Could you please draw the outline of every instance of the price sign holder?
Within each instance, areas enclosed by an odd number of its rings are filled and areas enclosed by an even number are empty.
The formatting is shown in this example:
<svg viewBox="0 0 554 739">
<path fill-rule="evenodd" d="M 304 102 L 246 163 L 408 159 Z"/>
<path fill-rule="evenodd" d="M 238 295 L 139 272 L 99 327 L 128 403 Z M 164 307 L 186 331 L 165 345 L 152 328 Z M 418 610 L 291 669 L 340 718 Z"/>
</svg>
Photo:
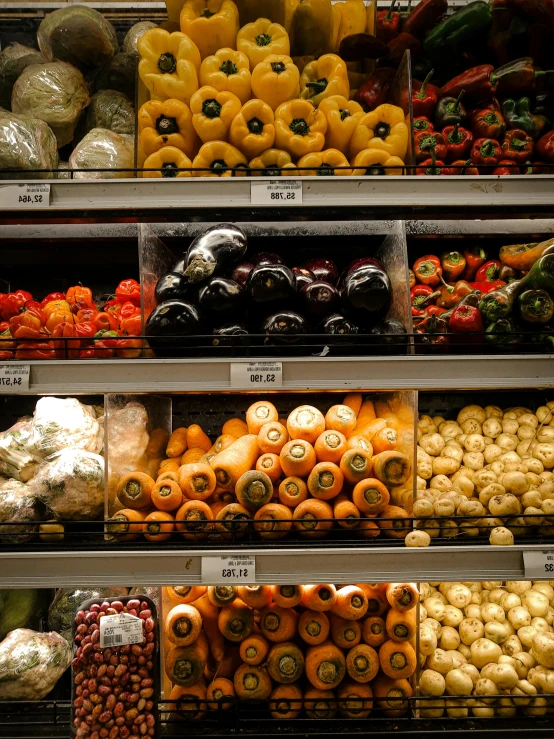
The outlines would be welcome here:
<svg viewBox="0 0 554 739">
<path fill-rule="evenodd" d="M 273 205 L 282 206 L 303 204 L 303 187 L 301 181 L 284 179 L 285 180 L 255 181 L 251 181 L 251 205 Z"/>
<path fill-rule="evenodd" d="M 230 380 L 232 388 L 282 388 L 282 362 L 269 361 L 267 362 L 249 362 L 231 363 Z"/>
<path fill-rule="evenodd" d="M 256 570 L 255 557 L 247 555 L 229 555 L 231 556 L 209 557 L 202 557 L 201 564 L 201 577 L 202 583 L 213 585 L 238 584 L 252 584 L 256 582 Z"/>
<path fill-rule="evenodd" d="M 17 394 L 29 391 L 30 365 L 13 365 L 0 365 L 0 394 Z"/>
<path fill-rule="evenodd" d="M 525 580 L 554 580 L 554 549 L 550 550 L 532 550 L 523 552 Z"/>
<path fill-rule="evenodd" d="M 17 185 L 10 185 L 0 186 L 0 210 L 5 210 L 26 209 L 28 210 L 50 208 L 51 184 L 19 184 Z"/>
</svg>

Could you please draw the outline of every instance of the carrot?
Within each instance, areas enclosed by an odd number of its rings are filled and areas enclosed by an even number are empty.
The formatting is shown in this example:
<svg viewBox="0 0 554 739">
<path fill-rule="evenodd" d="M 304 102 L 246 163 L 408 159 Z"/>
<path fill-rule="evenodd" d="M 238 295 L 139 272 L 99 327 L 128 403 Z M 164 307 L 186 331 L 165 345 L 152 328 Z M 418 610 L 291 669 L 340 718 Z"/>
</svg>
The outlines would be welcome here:
<svg viewBox="0 0 554 739">
<path fill-rule="evenodd" d="M 345 479 L 350 483 L 354 484 L 370 476 L 371 472 L 371 455 L 364 451 L 358 447 L 358 448 L 347 450 L 340 460 L 340 469 L 343 474 Z"/>
<path fill-rule="evenodd" d="M 333 512 L 329 504 L 322 500 L 308 499 L 296 507 L 293 512 L 294 526 L 299 532 L 303 536 L 311 538 L 323 538 L 333 526 Z"/>
<path fill-rule="evenodd" d="M 340 588 L 337 592 L 335 604 L 331 610 L 336 615 L 345 619 L 354 621 L 362 618 L 366 614 L 368 606 L 368 600 L 363 590 L 355 585 L 348 585 Z"/>
<path fill-rule="evenodd" d="M 331 628 L 331 640 L 339 647 L 348 649 L 358 644 L 361 639 L 362 627 L 355 621 L 347 620 L 335 615 L 331 612 L 330 618 Z"/>
<path fill-rule="evenodd" d="M 384 451 L 389 451 L 394 450 L 398 442 L 398 437 L 397 433 L 394 429 L 386 427 L 377 432 L 372 438 L 371 442 L 373 447 L 374 453 L 378 454 Z"/>
<path fill-rule="evenodd" d="M 286 443 L 280 453 L 281 468 L 286 476 L 307 477 L 313 467 L 316 463 L 316 457 L 314 449 L 308 441 L 300 439 L 296 440 L 292 440 Z"/>
<path fill-rule="evenodd" d="M 338 707 L 344 717 L 358 719 L 367 718 L 369 715 L 373 706 L 372 698 L 373 694 L 369 685 L 350 681 L 344 681 L 339 687 L 337 693 L 338 703 Z"/>
<path fill-rule="evenodd" d="M 281 504 L 273 503 L 269 503 L 257 511 L 254 517 L 254 528 L 259 534 L 261 538 L 269 540 L 277 540 L 285 537 L 292 527 L 293 512 L 288 507 Z"/>
<path fill-rule="evenodd" d="M 267 585 L 248 585 L 246 586 L 238 586 L 237 590 L 238 596 L 247 606 L 254 609 L 261 610 L 272 602 L 272 593 L 271 586 Z"/>
<path fill-rule="evenodd" d="M 286 478 L 280 483 L 278 491 L 280 502 L 291 508 L 294 508 L 308 498 L 308 491 L 306 483 L 299 477 L 292 476 Z"/>
<path fill-rule="evenodd" d="M 362 538 L 375 538 L 379 536 L 381 532 L 381 530 L 378 525 L 375 521 L 367 518 L 362 518 L 360 524 L 356 529 L 355 533 Z"/>
<path fill-rule="evenodd" d="M 207 692 L 208 708 L 211 710 L 230 710 L 234 704 L 235 692 L 233 683 L 228 679 L 219 677 L 213 680 L 208 687 Z M 226 701 L 225 699 L 232 699 Z"/>
<path fill-rule="evenodd" d="M 218 453 L 229 447 L 238 437 L 231 434 L 221 434 L 216 440 L 208 452 L 209 453 Z"/>
<path fill-rule="evenodd" d="M 186 604 L 182 604 L 172 608 L 167 615 L 164 626 L 164 633 L 171 643 L 180 646 L 187 646 L 196 640 L 202 627 L 202 618 L 200 613 L 194 605 Z"/>
<path fill-rule="evenodd" d="M 202 540 L 211 528 L 213 519 L 213 513 L 209 506 L 204 501 L 199 501 L 187 500 L 178 510 L 175 515 L 175 527 L 182 537 L 189 540 L 198 541 Z"/>
<path fill-rule="evenodd" d="M 302 405 L 292 411 L 287 420 L 287 429 L 291 440 L 301 439 L 313 444 L 321 433 L 325 430 L 325 419 L 322 413 L 318 409 L 313 406 L 307 405 Z"/>
<path fill-rule="evenodd" d="M 368 422 L 367 422 L 362 425 L 358 424 L 354 430 L 354 434 L 363 436 L 365 438 L 370 442 L 371 442 L 374 435 L 380 430 L 387 427 L 387 422 L 385 419 L 377 418 L 373 420 Z"/>
<path fill-rule="evenodd" d="M 376 419 L 376 414 L 373 402 L 369 399 L 365 399 L 362 403 L 359 411 L 357 415 L 357 420 L 356 429 L 366 425 L 375 419 Z"/>
<path fill-rule="evenodd" d="M 280 607 L 273 603 L 267 607 L 261 612 L 259 625 L 262 632 L 269 641 L 276 642 L 282 642 L 292 640 L 296 633 L 296 627 L 298 618 L 298 614 L 293 609 Z"/>
<path fill-rule="evenodd" d="M 169 586 L 165 590 L 172 603 L 176 605 L 181 604 L 190 603 L 199 599 L 207 592 L 207 586 Z"/>
<path fill-rule="evenodd" d="M 388 602 L 391 607 L 401 612 L 405 612 L 414 609 L 419 600 L 419 593 L 417 587 L 414 583 L 389 583 L 386 589 L 386 597 Z"/>
<path fill-rule="evenodd" d="M 313 467 L 309 475 L 307 483 L 309 491 L 314 498 L 321 500 L 330 500 L 335 497 L 341 492 L 344 481 L 344 475 L 336 464 L 329 462 L 320 462 Z"/>
<path fill-rule="evenodd" d="M 304 656 L 298 646 L 292 642 L 286 641 L 272 646 L 268 656 L 267 668 L 270 677 L 279 683 L 287 684 L 296 682 L 300 677 L 304 670 Z"/>
<path fill-rule="evenodd" d="M 304 695 L 304 707 L 308 718 L 313 719 L 332 719 L 336 714 L 337 703 L 333 691 L 329 690 L 321 690 L 314 688 L 308 688 Z"/>
<path fill-rule="evenodd" d="M 218 586 L 208 586 L 207 594 L 210 601 L 214 606 L 221 608 L 225 607 L 233 603 L 237 596 L 237 587 L 230 585 L 220 585 Z"/>
<path fill-rule="evenodd" d="M 362 405 L 362 393 L 349 393 L 344 397 L 343 401 L 343 405 L 347 406 L 352 409 L 357 417 L 359 415 Z"/>
<path fill-rule="evenodd" d="M 363 436 L 359 434 L 355 433 L 348 438 L 345 451 L 353 449 L 361 448 L 365 452 L 371 456 L 373 452 L 373 448 L 371 443 Z"/>
<path fill-rule="evenodd" d="M 169 701 L 175 701 L 175 712 L 182 718 L 189 720 L 201 720 L 205 715 L 207 706 L 206 702 L 207 692 L 204 682 L 200 681 L 187 687 L 183 687 L 178 685 L 173 686 L 169 696 Z"/>
<path fill-rule="evenodd" d="M 269 502 L 273 494 L 273 486 L 271 478 L 265 472 L 257 470 L 249 470 L 240 476 L 235 485 L 235 492 L 238 502 L 246 508 L 250 510 L 255 511 L 264 506 Z"/>
<path fill-rule="evenodd" d="M 188 448 L 181 458 L 181 465 L 192 464 L 198 462 L 205 453 L 204 449 L 198 447 Z"/>
<path fill-rule="evenodd" d="M 231 503 L 224 506 L 217 514 L 215 520 L 215 529 L 226 538 L 239 538 L 245 535 L 248 529 L 248 523 L 251 519 L 251 515 L 246 508 L 237 503 Z"/>
<path fill-rule="evenodd" d="M 346 668 L 349 676 L 357 682 L 366 683 L 374 679 L 379 670 L 380 663 L 378 654 L 373 647 L 366 644 L 358 644 L 350 649 L 346 656 Z"/>
<path fill-rule="evenodd" d="M 226 500 L 220 499 L 215 499 L 214 502 L 210 503 L 209 506 L 211 510 L 214 521 L 219 513 L 219 512 L 229 504 Z"/>
<path fill-rule="evenodd" d="M 166 456 L 169 458 L 181 457 L 187 449 L 187 428 L 184 427 L 176 428 L 171 435 L 167 444 L 166 451 Z"/>
<path fill-rule="evenodd" d="M 373 473 L 375 477 L 389 487 L 400 486 L 407 482 L 411 472 L 411 465 L 409 460 L 403 453 L 396 451 L 384 451 L 373 457 Z"/>
<path fill-rule="evenodd" d="M 235 642 L 240 642 L 250 636 L 254 627 L 254 615 L 253 610 L 240 601 L 236 601 L 221 609 L 218 620 L 218 627 L 223 636 L 230 641 Z"/>
<path fill-rule="evenodd" d="M 159 483 L 165 480 L 170 480 L 178 483 L 178 468 L 176 471 L 170 470 L 165 471 L 159 473 L 156 479 L 156 483 Z"/>
<path fill-rule="evenodd" d="M 272 453 L 266 453 L 259 457 L 256 463 L 256 470 L 261 471 L 267 474 L 273 483 L 274 483 L 281 477 L 282 473 L 279 455 Z"/>
<path fill-rule="evenodd" d="M 387 639 L 386 624 L 383 618 L 379 616 L 370 616 L 363 621 L 362 628 L 362 638 L 365 643 L 374 648 L 380 647 Z"/>
<path fill-rule="evenodd" d="M 253 468 L 259 454 L 259 449 L 257 441 L 257 436 L 253 434 L 247 434 L 237 439 L 234 443 L 218 454 L 211 462 L 218 484 L 223 488 L 227 490 L 232 490 L 240 476 Z"/>
<path fill-rule="evenodd" d="M 340 527 L 347 529 L 352 529 L 358 527 L 360 523 L 360 512 L 356 506 L 343 495 L 339 495 L 335 500 L 333 510 L 333 515 Z"/>
<path fill-rule="evenodd" d="M 226 421 L 223 425 L 222 430 L 222 434 L 230 434 L 238 438 L 247 434 L 248 430 L 247 424 L 241 419 L 237 418 L 233 418 Z"/>
<path fill-rule="evenodd" d="M 413 689 L 407 679 L 393 679 L 380 672 L 372 684 L 373 692 L 377 708 L 383 711 L 384 715 L 388 717 L 397 717 L 401 716 L 407 712 L 409 708 L 409 704 L 408 700 L 413 694 Z"/>
<path fill-rule="evenodd" d="M 261 664 L 265 659 L 269 651 L 269 643 L 262 634 L 253 633 L 242 641 L 240 645 L 240 654 L 242 659 L 246 664 L 255 665 Z"/>
<path fill-rule="evenodd" d="M 206 591 L 198 598 L 194 600 L 193 605 L 198 610 L 202 617 L 203 629 L 208 639 L 210 652 L 216 663 L 220 663 L 223 659 L 225 655 L 225 644 L 223 636 L 219 630 L 218 624 L 219 612 L 219 608 L 212 603 L 209 599 L 206 586 L 201 587 L 206 587 Z M 192 586 L 194 588 L 199 586 Z"/>
<path fill-rule="evenodd" d="M 299 585 L 273 585 L 271 589 L 273 600 L 278 606 L 285 608 L 292 608 L 296 606 L 301 602 L 303 593 L 303 586 Z"/>
<path fill-rule="evenodd" d="M 302 604 L 305 608 L 317 611 L 328 611 L 332 609 L 336 601 L 337 593 L 335 586 L 331 584 L 312 584 L 308 585 L 304 585 L 303 590 Z"/>
<path fill-rule="evenodd" d="M 354 430 L 357 424 L 357 417 L 353 410 L 348 406 L 341 404 L 330 407 L 325 416 L 325 428 L 328 430 L 333 430 L 342 432 L 345 436 L 349 436 Z"/>
<path fill-rule="evenodd" d="M 265 667 L 244 664 L 239 667 L 234 676 L 234 685 L 237 697 L 242 700 L 267 700 L 271 693 L 272 687 L 272 683 L 268 673 Z"/>
<path fill-rule="evenodd" d="M 417 662 L 416 654 L 412 646 L 407 642 L 399 643 L 388 639 L 379 649 L 379 662 L 382 670 L 387 676 L 395 679 L 411 677 L 415 671 Z"/>
<path fill-rule="evenodd" d="M 213 451 L 209 451 L 202 455 L 202 456 L 199 461 L 199 463 L 205 464 L 209 466 L 210 466 L 212 461 L 215 457 L 217 453 Z"/>
<path fill-rule="evenodd" d="M 408 533 L 412 530 L 411 521 L 406 510 L 397 506 L 387 505 L 381 512 L 377 520 L 379 526 L 385 535 L 390 538 L 402 539 L 406 537 Z"/>
<path fill-rule="evenodd" d="M 265 424 L 278 421 L 278 412 L 274 405 L 268 401 L 262 400 L 254 403 L 246 410 L 246 422 L 249 434 L 258 434 L 261 429 Z"/>
<path fill-rule="evenodd" d="M 416 629 L 416 620 L 415 609 L 405 612 L 401 612 L 391 608 L 387 614 L 386 623 L 386 630 L 388 637 L 394 641 L 400 642 L 409 641 L 415 637 Z"/>
<path fill-rule="evenodd" d="M 303 641 L 310 645 L 317 645 L 323 643 L 328 637 L 330 630 L 330 623 L 328 618 L 324 612 L 309 609 L 304 611 L 300 617 L 298 624 L 298 633 Z"/>
<path fill-rule="evenodd" d="M 187 434 L 187 445 L 188 449 L 195 448 L 201 448 L 206 452 L 211 448 L 212 444 L 209 438 L 198 424 L 192 424 L 188 427 Z"/>
<path fill-rule="evenodd" d="M 166 541 L 170 539 L 175 528 L 175 522 L 173 516 L 169 513 L 161 511 L 155 511 L 148 514 L 144 520 L 144 536 L 147 541 L 156 542 Z"/>
<path fill-rule="evenodd" d="M 393 413 L 392 409 L 387 400 L 381 398 L 377 398 L 374 404 L 377 417 L 381 417 L 383 418 Z"/>
<path fill-rule="evenodd" d="M 148 443 L 145 452 L 145 457 L 148 459 L 163 458 L 163 452 L 168 444 L 169 434 L 164 428 L 155 428 L 150 434 Z"/>
<path fill-rule="evenodd" d="M 358 586 L 364 593 L 367 599 L 368 607 L 366 612 L 368 616 L 381 616 L 388 610 L 389 606 L 384 589 L 379 586 L 373 586 L 369 584 L 358 584 Z"/>
<path fill-rule="evenodd" d="M 306 676 L 311 684 L 316 688 L 321 690 L 328 689 L 332 689 L 338 686 L 344 677 L 346 672 L 346 664 L 343 652 L 329 640 L 321 644 L 309 647 L 306 652 L 305 667 Z"/>
<path fill-rule="evenodd" d="M 238 646 L 235 645 L 230 642 L 225 642 L 225 656 L 218 664 L 215 677 L 218 678 L 224 678 L 232 680 L 236 671 L 242 663 Z M 221 634 L 219 635 L 223 638 Z"/>
<path fill-rule="evenodd" d="M 151 493 L 155 483 L 152 477 L 142 472 L 134 472 L 123 476 L 119 482 L 117 489 L 117 497 L 124 508 L 131 508 L 137 510 L 143 510 L 148 509 L 151 505 Z"/>
<path fill-rule="evenodd" d="M 208 643 L 204 634 L 201 631 L 198 639 L 190 645 L 183 647 L 175 647 L 170 650 L 165 659 L 165 671 L 170 681 L 184 687 L 192 686 L 199 681 L 202 676 L 209 652 Z"/>
<path fill-rule="evenodd" d="M 110 518 L 106 523 L 106 532 L 115 537 L 120 541 L 131 541 L 137 539 L 144 530 L 144 522 L 146 514 L 144 512 L 132 509 L 121 509 Z"/>
<path fill-rule="evenodd" d="M 375 478 L 367 478 L 357 483 L 353 490 L 352 497 L 353 502 L 362 513 L 369 515 L 376 515 L 383 511 L 390 501 L 390 495 L 388 490 L 384 484 Z"/>
<path fill-rule="evenodd" d="M 322 432 L 315 442 L 314 448 L 316 455 L 317 462 L 332 462 L 337 464 L 347 449 L 347 440 L 343 433 L 337 430 L 330 429 Z"/>
<path fill-rule="evenodd" d="M 289 438 L 288 432 L 285 426 L 278 421 L 272 421 L 263 425 L 258 432 L 258 442 L 260 450 L 264 453 L 273 453 L 278 455 Z"/>
<path fill-rule="evenodd" d="M 170 459 L 165 459 L 160 463 L 158 471 L 158 476 L 165 472 L 178 472 L 180 464 L 180 460 L 175 458 L 168 458 Z"/>
<path fill-rule="evenodd" d="M 270 696 L 269 709 L 273 718 L 280 719 L 290 719 L 297 718 L 302 708 L 302 692 L 296 683 L 285 685 L 279 685 L 273 689 Z"/>
<path fill-rule="evenodd" d="M 157 481 L 152 489 L 151 498 L 153 504 L 159 510 L 169 512 L 177 510 L 182 504 L 183 500 L 183 496 L 179 483 L 166 477 Z M 164 473 L 167 475 L 175 473 Z"/>
</svg>

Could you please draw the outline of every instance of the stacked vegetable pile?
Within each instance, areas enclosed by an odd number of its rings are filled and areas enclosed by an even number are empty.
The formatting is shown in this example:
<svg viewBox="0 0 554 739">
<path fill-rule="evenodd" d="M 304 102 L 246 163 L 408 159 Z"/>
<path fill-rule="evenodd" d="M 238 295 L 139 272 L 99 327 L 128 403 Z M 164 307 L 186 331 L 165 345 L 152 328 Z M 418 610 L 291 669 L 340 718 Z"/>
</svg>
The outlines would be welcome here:
<svg viewBox="0 0 554 739">
<path fill-rule="evenodd" d="M 421 335 L 421 344 L 445 346 L 450 344 L 487 342 L 491 345 L 501 346 L 533 343 L 540 347 L 552 348 L 554 344 L 554 239 L 537 243 L 510 245 L 501 247 L 498 259 L 487 260 L 487 251 L 479 245 L 462 251 L 447 251 L 438 256 L 431 254 L 423 256 L 415 261 L 410 272 L 412 314 L 416 333 Z"/>
<path fill-rule="evenodd" d="M 112 298 L 97 305 L 90 288 L 79 285 L 71 287 L 65 293 L 59 292 L 49 293 L 41 301 L 34 299 L 30 292 L 23 290 L 0 294 L 0 360 L 20 359 L 24 360 L 78 358 L 82 359 L 121 357 L 132 358 L 141 356 L 143 350 L 142 335 L 142 324 L 140 302 L 140 284 L 133 279 L 127 279 L 120 282 Z"/>
<path fill-rule="evenodd" d="M 202 720 L 207 710 L 229 710 L 238 701 L 254 700 L 267 702 L 272 716 L 278 719 L 296 718 L 304 709 L 308 718 L 333 718 L 338 711 L 346 718 L 367 718 L 374 704 L 388 716 L 400 716 L 408 710 L 407 699 L 413 694 L 409 680 L 416 668 L 415 649 L 417 588 L 409 582 L 378 585 L 348 585 L 337 588 L 333 585 L 176 587 L 166 589 L 173 606 L 165 618 L 164 633 L 166 650 L 165 671 L 173 686 L 168 700 L 176 702 L 176 713 L 188 719 Z"/>
<path fill-rule="evenodd" d="M 440 416 L 421 415 L 418 426 L 417 469 L 417 497 L 413 506 L 417 530 L 407 536 L 406 545 L 428 546 L 432 539 L 439 537 L 475 537 L 487 535 L 492 545 L 512 545 L 515 537 L 522 537 L 536 531 L 541 536 L 550 537 L 554 531 L 554 400 L 534 411 L 524 407 L 509 408 L 504 411 L 497 406 L 468 405 L 459 412 L 456 422 Z"/>
<path fill-rule="evenodd" d="M 237 417 L 227 421 L 214 445 L 198 424 L 175 430 L 167 444 L 166 457 L 155 472 L 136 471 L 122 476 L 117 482 L 116 512 L 105 526 L 111 535 L 126 542 L 144 535 L 147 540 L 158 542 L 170 539 L 174 530 L 190 541 L 201 541 L 211 534 L 220 539 L 241 539 L 252 530 L 265 540 L 283 539 L 293 530 L 301 536 L 310 539 L 326 537 L 336 522 L 339 527 L 363 538 L 374 538 L 380 535 L 402 540 L 411 528 L 408 511 L 411 506 L 412 484 L 410 459 L 401 449 L 408 453 L 412 442 L 412 412 L 399 401 L 363 400 L 360 394 L 346 396 L 344 404 L 332 406 L 324 416 L 315 406 L 303 405 L 292 411 L 288 418 L 279 420 L 275 406 L 267 401 L 258 401 L 248 408 L 245 422 Z M 157 430 L 153 434 L 163 440 L 163 431 Z"/>
<path fill-rule="evenodd" d="M 521 709 L 526 716 L 539 717 L 550 713 L 554 691 L 554 590 L 551 583 L 526 581 L 482 582 L 421 584 L 419 648 L 422 671 L 419 676 L 419 693 L 425 697 L 419 701 L 421 717 L 436 718 L 446 714 L 453 718 L 480 717 L 513 717 Z"/>
</svg>

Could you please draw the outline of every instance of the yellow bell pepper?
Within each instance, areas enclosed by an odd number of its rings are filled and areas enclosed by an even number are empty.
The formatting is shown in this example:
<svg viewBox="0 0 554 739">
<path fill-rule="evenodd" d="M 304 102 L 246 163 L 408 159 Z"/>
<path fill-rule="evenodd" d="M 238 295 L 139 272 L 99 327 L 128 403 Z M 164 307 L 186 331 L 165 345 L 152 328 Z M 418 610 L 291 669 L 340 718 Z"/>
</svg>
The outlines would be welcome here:
<svg viewBox="0 0 554 739">
<path fill-rule="evenodd" d="M 189 35 L 199 48 L 202 59 L 215 54 L 220 48 L 229 48 L 236 49 L 236 39 L 239 29 L 239 15 L 237 7 L 232 0 L 185 0 L 180 16 L 180 27 L 182 32 Z"/>
<path fill-rule="evenodd" d="M 178 171 L 182 169 L 191 169 L 192 163 L 188 156 L 181 150 L 173 146 L 165 146 L 157 151 L 149 155 L 146 159 L 143 166 L 145 170 L 150 169 L 155 171 L 145 171 L 141 174 L 143 178 L 192 177 L 191 171 Z"/>
<path fill-rule="evenodd" d="M 350 90 L 346 65 L 342 59 L 334 54 L 327 54 L 312 62 L 305 67 L 300 79 L 301 97 L 311 101 L 316 107 L 325 98 L 336 95 L 348 97 Z"/>
<path fill-rule="evenodd" d="M 369 1 L 366 7 L 366 33 L 373 35 L 375 36 L 377 3 L 376 0 L 369 0 Z"/>
<path fill-rule="evenodd" d="M 275 138 L 276 148 L 283 149 L 297 159 L 313 151 L 321 151 L 325 144 L 325 135 L 327 128 L 327 121 L 324 114 L 315 108 L 309 101 L 298 99 L 282 103 L 275 112 Z"/>
<path fill-rule="evenodd" d="M 348 100 L 342 96 L 332 96 L 323 100 L 319 106 L 319 110 L 324 113 L 327 120 L 328 126 L 326 136 L 326 146 L 332 149 L 337 149 L 347 156 L 349 153 L 350 141 L 354 131 L 361 121 L 365 114 L 362 108 L 357 102 Z"/>
<path fill-rule="evenodd" d="M 288 34 L 284 27 L 266 18 L 259 19 L 241 28 L 237 37 L 237 48 L 249 57 L 251 70 L 269 55 L 290 55 L 290 44 Z"/>
<path fill-rule="evenodd" d="M 229 91 L 236 95 L 243 104 L 251 98 L 251 77 L 248 58 L 244 53 L 227 48 L 219 49 L 214 55 L 204 58 L 200 70 L 200 85 L 205 86 L 211 86 L 220 91 Z"/>
<path fill-rule="evenodd" d="M 198 73 L 201 61 L 199 50 L 193 41 L 186 35 L 180 32 L 170 33 L 160 28 L 154 28 L 147 31 L 139 40 L 137 46 L 141 58 L 138 67 L 139 76 L 152 95 L 159 100 L 174 98 L 188 104 L 192 95 L 198 88 Z"/>
<path fill-rule="evenodd" d="M 257 64 L 252 73 L 252 90 L 255 96 L 269 105 L 274 111 L 282 103 L 299 97 L 300 88 L 299 83 L 300 77 L 298 69 L 289 56 L 279 55 L 269 55 L 264 61 Z"/>
<path fill-rule="evenodd" d="M 292 58 L 294 63 L 297 67 L 299 71 L 300 75 L 301 75 L 304 69 L 307 65 L 315 60 L 315 57 L 311 56 L 294 56 Z"/>
<path fill-rule="evenodd" d="M 254 22 L 259 18 L 269 18 L 272 22 L 282 25 L 289 33 L 291 26 L 294 12 L 300 0 L 235 0 L 239 11 L 240 23 L 241 27 L 247 24 Z"/>
<path fill-rule="evenodd" d="M 197 174 L 202 177 L 219 177 L 246 176 L 248 167 L 246 159 L 240 151 L 230 144 L 223 141 L 212 141 L 203 145 L 193 162 L 193 167 L 206 170 Z"/>
<path fill-rule="evenodd" d="M 353 176 L 381 176 L 379 175 L 398 176 L 404 174 L 403 170 L 397 167 L 404 167 L 404 161 L 396 156 L 392 156 L 386 151 L 382 149 L 373 149 L 369 148 L 362 151 L 356 156 L 352 162 L 354 168 L 353 172 Z"/>
<path fill-rule="evenodd" d="M 232 122 L 241 109 L 241 104 L 239 98 L 231 92 L 221 92 L 210 86 L 203 86 L 191 97 L 192 124 L 203 143 L 216 140 L 225 141 Z"/>
<path fill-rule="evenodd" d="M 300 0 L 293 17 L 291 29 L 291 35 L 293 56 L 312 56 L 316 58 L 333 51 L 332 41 L 333 27 L 333 16 L 331 0 Z"/>
<path fill-rule="evenodd" d="M 365 33 L 367 25 L 367 17 L 366 8 L 363 0 L 347 0 L 344 2 L 337 3 L 333 5 L 334 35 L 334 49 L 337 54 L 341 42 L 346 36 L 359 33 Z"/>
<path fill-rule="evenodd" d="M 392 156 L 396 156 L 403 160 L 406 156 L 408 144 L 408 127 L 405 122 L 405 116 L 403 110 L 399 107 L 388 104 L 383 104 L 364 116 L 355 130 L 351 140 L 351 156 L 355 156 L 360 152 L 367 148 L 384 150 Z"/>
<path fill-rule="evenodd" d="M 292 176 L 297 169 L 296 165 L 292 163 L 291 158 L 288 152 L 277 149 L 269 149 L 250 161 L 249 166 L 251 170 L 260 170 L 252 172 L 252 176 L 265 176 L 269 177 L 288 176 Z"/>
<path fill-rule="evenodd" d="M 150 100 L 139 109 L 138 118 L 139 143 L 144 154 L 148 156 L 166 146 L 176 147 L 189 156 L 193 155 L 199 144 L 199 140 L 192 124 L 192 115 L 189 107 L 184 103 L 175 99 L 169 99 L 165 101 Z"/>
<path fill-rule="evenodd" d="M 275 138 L 274 113 L 268 104 L 261 100 L 253 99 L 244 104 L 241 110 L 235 117 L 231 124 L 229 132 L 229 141 L 249 159 L 257 156 L 273 146 Z"/>
<path fill-rule="evenodd" d="M 298 162 L 297 167 L 301 176 L 351 176 L 352 171 L 349 167 L 349 162 L 343 153 L 334 148 L 330 148 L 320 152 L 311 152 L 301 158 Z"/>
</svg>

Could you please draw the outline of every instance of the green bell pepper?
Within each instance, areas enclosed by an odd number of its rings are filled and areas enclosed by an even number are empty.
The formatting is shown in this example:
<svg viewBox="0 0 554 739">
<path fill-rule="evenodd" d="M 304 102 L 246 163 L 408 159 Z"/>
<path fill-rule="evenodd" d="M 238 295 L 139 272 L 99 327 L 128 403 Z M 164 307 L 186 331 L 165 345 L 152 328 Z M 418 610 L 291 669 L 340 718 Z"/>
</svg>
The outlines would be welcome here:
<svg viewBox="0 0 554 739">
<path fill-rule="evenodd" d="M 549 322 L 554 315 L 554 302 L 549 293 L 541 289 L 536 290 L 527 290 L 519 295 L 518 300 L 519 311 L 522 319 L 528 323 L 541 324 L 545 324 Z"/>
<path fill-rule="evenodd" d="M 464 42 L 473 39 L 478 32 L 486 30 L 490 25 L 492 18 L 488 3 L 481 0 L 469 3 L 465 6 L 446 18 L 427 34 L 423 43 L 424 52 L 433 59 L 438 56 L 449 57 L 457 54 L 458 47 Z"/>
<path fill-rule="evenodd" d="M 485 340 L 489 343 L 502 346 L 522 343 L 524 338 L 522 333 L 518 333 L 518 327 L 511 318 L 502 318 L 487 327 L 485 333 Z"/>
<path fill-rule="evenodd" d="M 434 120 L 437 130 L 441 130 L 447 126 L 463 125 L 467 118 L 467 111 L 461 103 L 461 99 L 465 91 L 462 90 L 457 98 L 451 97 L 445 97 L 440 100 L 437 105 L 434 112 Z"/>
<path fill-rule="evenodd" d="M 511 98 L 504 101 L 502 105 L 502 110 L 508 129 L 522 129 L 535 140 L 541 137 L 545 129 L 549 126 L 549 122 L 547 118 L 541 115 L 535 115 L 530 112 L 530 100 L 526 96 L 517 100 Z"/>
</svg>

